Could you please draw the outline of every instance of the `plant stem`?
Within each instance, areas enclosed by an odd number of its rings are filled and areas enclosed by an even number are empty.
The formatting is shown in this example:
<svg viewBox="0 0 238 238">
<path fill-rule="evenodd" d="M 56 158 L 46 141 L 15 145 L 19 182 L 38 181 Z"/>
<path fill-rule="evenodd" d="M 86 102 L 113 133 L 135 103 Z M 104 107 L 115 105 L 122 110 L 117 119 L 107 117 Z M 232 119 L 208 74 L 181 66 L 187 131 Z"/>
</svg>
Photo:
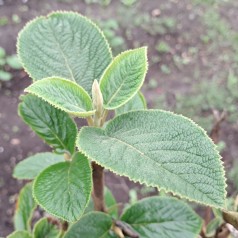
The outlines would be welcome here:
<svg viewBox="0 0 238 238">
<path fill-rule="evenodd" d="M 106 212 L 105 206 L 104 199 L 104 168 L 94 162 L 92 162 L 93 176 L 93 191 L 92 195 L 94 203 L 94 207 L 96 211 Z"/>
</svg>

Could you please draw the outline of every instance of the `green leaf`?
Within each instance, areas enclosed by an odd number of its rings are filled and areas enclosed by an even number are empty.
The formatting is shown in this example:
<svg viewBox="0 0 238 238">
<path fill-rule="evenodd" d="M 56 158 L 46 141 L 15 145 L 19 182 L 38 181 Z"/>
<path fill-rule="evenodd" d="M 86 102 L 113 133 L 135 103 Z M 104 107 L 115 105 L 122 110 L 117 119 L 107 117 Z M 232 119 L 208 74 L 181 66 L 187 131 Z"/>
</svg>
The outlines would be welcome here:
<svg viewBox="0 0 238 238">
<path fill-rule="evenodd" d="M 0 47 L 0 58 L 4 58 L 6 56 L 6 52 L 4 48 Z"/>
<path fill-rule="evenodd" d="M 213 219 L 208 223 L 208 224 L 206 228 L 206 236 L 209 237 L 214 237 L 215 234 L 218 227 L 223 223 L 223 219 L 221 218 L 217 218 L 217 217 Z"/>
<path fill-rule="evenodd" d="M 120 219 L 128 224 L 138 233 L 140 238 L 160 237 L 161 238 L 197 238 L 201 230 L 202 222 L 199 216 L 186 204 L 174 198 L 164 197 L 150 197 L 142 200 L 133 205 L 126 210 Z"/>
<path fill-rule="evenodd" d="M 148 110 L 144 111 L 135 111 L 120 115 L 107 124 L 105 129 L 86 127 L 82 128 L 76 143 L 80 151 L 87 155 L 87 157 L 95 161 L 102 166 L 118 174 L 127 176 L 132 180 L 151 186 L 158 187 L 190 200 L 216 207 L 223 207 L 226 195 L 225 186 L 224 169 L 221 163 L 220 157 L 212 141 L 206 134 L 204 130 L 187 118 L 169 112 L 158 110 Z"/>
<path fill-rule="evenodd" d="M 79 221 L 71 226 L 65 235 L 64 238 L 90 238 L 88 237 L 97 238 L 108 238 L 113 237 L 110 235 L 110 231 L 112 224 L 112 218 L 108 215 L 104 213 L 98 212 L 90 212 L 82 217 Z"/>
<path fill-rule="evenodd" d="M 130 111 L 146 109 L 147 108 L 146 101 L 142 93 L 139 92 L 131 99 L 127 103 L 120 107 L 115 110 L 117 116 L 118 115 L 119 115 Z"/>
<path fill-rule="evenodd" d="M 79 219 L 82 215 L 89 201 L 91 193 L 92 182 L 91 173 L 91 168 L 88 159 L 83 155 L 79 153 L 75 153 L 73 157 L 71 162 L 69 161 L 58 163 L 49 167 L 42 172 L 40 174 L 35 180 L 33 186 L 33 194 L 38 204 L 44 208 L 47 212 L 66 221 L 73 222 Z"/>
<path fill-rule="evenodd" d="M 18 55 L 10 55 L 12 56 L 8 56 L 6 59 L 7 64 L 12 68 L 18 70 L 22 69 L 22 65 L 17 56 Z"/>
<path fill-rule="evenodd" d="M 118 205 L 115 198 L 110 190 L 106 187 L 105 186 L 104 193 L 105 202 L 107 209 L 107 213 L 114 218 L 117 218 L 118 216 Z"/>
<path fill-rule="evenodd" d="M 56 150 L 61 150 L 68 151 L 71 153 L 73 153 L 75 149 L 75 142 L 77 133 L 77 129 L 76 125 L 73 121 L 68 115 L 68 114 L 51 106 L 51 105 L 37 97 L 33 95 L 27 95 L 21 98 L 24 101 L 19 104 L 19 115 L 21 116 L 25 123 L 29 125 L 33 131 L 35 131 L 37 135 L 45 141 Z"/>
<path fill-rule="evenodd" d="M 8 236 L 6 237 L 9 238 L 32 238 L 32 237 L 28 232 L 24 231 L 16 231 L 14 232 Z"/>
<path fill-rule="evenodd" d="M 33 232 L 34 236 L 34 238 L 56 238 L 58 236 L 59 232 L 57 226 L 49 222 L 47 218 L 42 218 L 35 224 Z"/>
<path fill-rule="evenodd" d="M 36 204 L 32 196 L 32 184 L 30 183 L 28 184 L 26 184 L 21 190 L 17 201 L 16 208 L 14 216 L 14 224 L 15 230 L 25 230 L 30 231 L 31 229 L 31 219 L 34 211 L 36 207 Z"/>
<path fill-rule="evenodd" d="M 95 24 L 85 17 L 77 13 L 67 12 L 54 12 L 45 17 L 41 17 L 37 18 L 26 25 L 19 35 L 18 40 L 18 53 L 25 69 L 34 80 L 38 80 L 49 77 L 55 76 L 65 78 L 76 82 L 84 88 L 87 92 L 91 94 L 91 89 L 93 81 L 100 78 L 105 69 L 110 63 L 112 59 L 111 51 L 107 42 L 102 32 Z"/>
<path fill-rule="evenodd" d="M 64 156 L 48 152 L 44 153 L 39 153 L 29 157 L 22 161 L 17 164 L 14 170 L 13 175 L 15 178 L 20 179 L 34 179 L 38 174 L 51 165 L 64 161 Z"/>
<path fill-rule="evenodd" d="M 52 77 L 53 78 L 49 78 L 43 79 L 34 83 L 24 90 L 27 92 L 33 94 L 39 97 L 53 106 L 66 112 L 72 115 L 82 117 L 87 117 L 94 114 L 94 112 L 92 109 L 92 102 L 90 97 L 84 89 L 75 83 L 65 79 Z"/>
<path fill-rule="evenodd" d="M 1 70 L 0 71 L 0 80 L 4 81 L 8 81 L 12 79 L 12 74 L 8 72 Z"/>
<path fill-rule="evenodd" d="M 121 106 L 130 100 L 140 89 L 143 83 L 147 70 L 148 65 L 147 64 L 147 48 L 143 47 L 138 49 L 126 51 L 116 57 L 113 61 L 108 67 L 101 78 L 100 85 L 101 90 L 103 95 L 104 103 L 104 107 L 107 109 L 115 109 Z"/>
</svg>

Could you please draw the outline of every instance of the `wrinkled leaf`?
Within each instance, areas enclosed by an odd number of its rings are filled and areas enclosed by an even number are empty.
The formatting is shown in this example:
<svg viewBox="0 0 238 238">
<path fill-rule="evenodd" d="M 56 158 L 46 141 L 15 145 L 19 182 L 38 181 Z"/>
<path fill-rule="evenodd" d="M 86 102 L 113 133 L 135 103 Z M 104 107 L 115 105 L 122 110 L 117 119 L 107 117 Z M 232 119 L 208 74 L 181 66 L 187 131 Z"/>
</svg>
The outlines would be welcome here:
<svg viewBox="0 0 238 238">
<path fill-rule="evenodd" d="M 105 69 L 110 63 L 112 59 L 111 51 L 105 38 L 102 32 L 95 24 L 85 17 L 77 13 L 67 12 L 54 12 L 45 17 L 39 17 L 27 24 L 25 28 L 20 32 L 18 39 L 18 53 L 25 69 L 34 80 L 39 80 L 48 77 L 55 76 L 65 78 L 76 82 L 84 88 L 90 94 L 93 81 L 100 78 Z"/>
<path fill-rule="evenodd" d="M 34 236 L 34 238 L 56 238 L 58 235 L 59 234 L 59 230 L 56 225 L 53 224 L 49 222 L 47 218 L 42 218 L 35 224 L 33 232 Z"/>
<path fill-rule="evenodd" d="M 33 194 L 38 204 L 42 207 L 49 213 L 66 221 L 73 222 L 79 219 L 82 215 L 89 201 L 91 193 L 92 182 L 91 173 L 91 168 L 88 159 L 83 155 L 79 153 L 75 153 L 73 157 L 71 162 L 69 161 L 58 163 L 49 167 L 42 172 L 37 176 L 33 185 Z"/>
<path fill-rule="evenodd" d="M 98 212 L 90 212 L 82 217 L 79 221 L 71 226 L 67 232 L 64 238 L 90 238 L 88 237 L 95 238 L 109 238 L 113 237 L 110 234 L 110 229 L 112 225 L 112 218 L 108 215 L 104 213 Z"/>
<path fill-rule="evenodd" d="M 202 222 L 199 216 L 185 203 L 174 198 L 164 197 L 150 197 L 142 200 L 136 203 L 127 209 L 122 216 L 121 219 L 132 227 L 133 230 L 138 234 L 140 238 L 148 238 L 152 237 L 169 238 L 197 238 L 200 232 L 201 228 Z"/>
<path fill-rule="evenodd" d="M 48 152 L 44 152 L 46 153 L 39 153 L 29 157 L 22 161 L 17 164 L 14 170 L 13 175 L 15 178 L 20 179 L 33 179 L 42 171 L 51 165 L 64 161 L 64 156 Z"/>
<path fill-rule="evenodd" d="M 75 149 L 75 142 L 77 133 L 77 129 L 76 125 L 73 121 L 68 115 L 68 114 L 60 110 L 53 107 L 39 98 L 33 95 L 27 95 L 21 98 L 24 101 L 19 104 L 19 115 L 21 116 L 25 123 L 29 125 L 33 131 L 35 131 L 37 135 L 45 141 L 56 150 L 67 151 L 73 153 Z"/>
<path fill-rule="evenodd" d="M 16 204 L 16 208 L 14 216 L 14 224 L 15 230 L 23 230 L 30 231 L 31 229 L 31 219 L 34 211 L 36 207 L 36 204 L 32 196 L 32 184 L 30 183 L 28 184 L 26 184 L 21 190 Z"/>
<path fill-rule="evenodd" d="M 147 110 L 143 111 L 135 111 L 120 115 L 109 122 L 104 129 L 89 127 L 85 127 L 81 129 L 77 142 L 78 148 L 90 158 L 102 166 L 118 174 L 126 176 L 135 181 L 166 190 L 185 198 L 215 207 L 223 207 L 226 194 L 225 187 L 224 169 L 221 163 L 220 157 L 213 143 L 202 128 L 183 116 L 160 110 Z"/>
<path fill-rule="evenodd" d="M 27 92 L 33 94 L 39 97 L 53 106 L 66 112 L 72 115 L 82 117 L 86 117 L 94 114 L 94 111 L 92 109 L 92 102 L 90 97 L 84 89 L 75 83 L 61 78 L 51 77 L 53 78 L 48 78 L 40 80 L 34 83 L 24 90 Z"/>
<path fill-rule="evenodd" d="M 104 101 L 104 107 L 107 109 L 115 109 L 121 106 L 130 100 L 140 89 L 143 83 L 147 70 L 147 49 L 144 47 L 138 49 L 126 51 L 116 57 L 113 61 L 108 67 L 105 71 L 101 78 L 100 84 L 100 88 L 102 92 Z"/>
</svg>

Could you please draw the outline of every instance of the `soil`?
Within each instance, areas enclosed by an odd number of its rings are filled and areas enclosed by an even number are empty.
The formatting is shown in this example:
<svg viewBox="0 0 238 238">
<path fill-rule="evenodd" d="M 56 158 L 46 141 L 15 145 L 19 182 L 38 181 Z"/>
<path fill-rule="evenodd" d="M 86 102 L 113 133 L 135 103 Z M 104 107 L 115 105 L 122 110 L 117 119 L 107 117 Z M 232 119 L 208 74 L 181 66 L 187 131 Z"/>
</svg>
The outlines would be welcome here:
<svg viewBox="0 0 238 238">
<path fill-rule="evenodd" d="M 24 182 L 18 181 L 12 178 L 12 172 L 14 167 L 19 161 L 32 154 L 39 152 L 50 150 L 21 120 L 17 113 L 17 109 L 19 98 L 23 91 L 31 82 L 31 81 L 24 71 L 12 71 L 14 78 L 9 82 L 5 83 L 1 83 L 0 94 L 0 204 L 0 236 L 4 237 L 8 234 L 13 231 L 12 219 L 17 195 Z M 149 58 L 152 58 L 156 53 L 154 46 L 159 39 L 163 39 L 173 46 L 182 54 L 188 47 L 193 46 L 199 48 L 200 56 L 192 61 L 190 65 L 182 70 L 177 69 L 174 65 L 171 66 L 172 74 L 166 75 L 161 73 L 157 64 L 151 66 L 147 77 L 147 81 L 152 78 L 156 80 L 159 86 L 153 89 L 144 88 L 143 90 L 151 106 L 154 99 L 162 94 L 166 94 L 168 109 L 173 108 L 174 100 L 173 95 L 179 92 L 187 92 L 191 87 L 192 82 L 185 80 L 181 82 L 177 79 L 187 79 L 193 76 L 195 64 L 204 65 L 204 60 L 209 61 L 211 57 L 216 58 L 216 56 L 203 56 L 207 46 L 201 45 L 200 36 L 204 30 L 201 23 L 198 19 L 199 11 L 192 11 L 190 1 L 185 0 L 179 1 L 169 1 L 161 0 L 151 1 L 141 0 L 140 8 L 145 12 L 151 13 L 154 9 L 158 9 L 162 6 L 164 6 L 163 14 L 169 16 L 175 16 L 181 28 L 175 32 L 160 36 L 161 35 L 152 36 L 147 33 L 143 33 L 136 29 L 131 30 L 132 39 L 139 39 L 140 45 L 149 45 Z M 37 16 L 51 12 L 53 10 L 73 10 L 94 18 L 109 18 L 115 15 L 120 1 L 112 1 L 110 7 L 104 8 L 96 4 L 88 5 L 81 1 L 73 0 L 69 3 L 65 1 L 29 0 L 0 0 L 0 17 L 5 16 L 10 19 L 8 24 L 0 27 L 0 46 L 6 49 L 8 54 L 15 53 L 16 37 L 19 31 L 27 21 Z M 234 124 L 224 123 L 221 129 L 221 136 L 228 146 L 222 155 L 227 169 L 231 167 L 231 158 L 237 157 L 238 153 L 238 125 Z M 119 203 L 123 203 L 128 202 L 128 194 L 131 188 L 140 186 L 129 181 L 127 178 L 121 178 L 107 171 L 105 180 L 107 185 L 112 191 Z M 134 40 L 126 38 L 127 48 L 134 48 Z M 170 64 L 171 59 L 171 55 L 162 56 L 162 62 Z M 228 18 L 238 13 L 237 7 L 229 15 L 229 11 L 223 12 Z M 21 22 L 17 24 L 12 21 L 13 14 L 20 16 Z M 209 69 L 206 73 L 206 66 L 202 74 L 208 76 L 214 72 Z M 183 32 L 187 32 L 193 38 L 188 38 L 184 37 Z M 169 3 L 177 7 L 169 7 Z M 234 24 L 237 28 L 237 20 Z M 223 67 L 219 70 L 226 70 Z M 116 16 L 119 18 L 124 16 Z"/>
</svg>

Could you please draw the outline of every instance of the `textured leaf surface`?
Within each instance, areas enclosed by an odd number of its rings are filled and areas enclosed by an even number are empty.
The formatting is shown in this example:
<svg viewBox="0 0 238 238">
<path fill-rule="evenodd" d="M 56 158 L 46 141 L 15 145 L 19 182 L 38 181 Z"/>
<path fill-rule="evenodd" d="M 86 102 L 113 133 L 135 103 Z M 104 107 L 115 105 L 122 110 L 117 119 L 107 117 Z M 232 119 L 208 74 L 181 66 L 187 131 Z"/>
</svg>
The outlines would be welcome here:
<svg viewBox="0 0 238 238">
<path fill-rule="evenodd" d="M 64 161 L 64 156 L 48 152 L 44 153 L 39 153 L 29 157 L 22 161 L 17 164 L 14 170 L 13 175 L 15 178 L 20 179 L 33 179 L 43 170 L 51 165 Z"/>
<path fill-rule="evenodd" d="M 100 83 L 100 87 L 103 95 L 104 103 L 104 107 L 107 109 L 113 109 L 117 108 L 121 106 L 131 99 L 139 90 L 143 83 L 147 69 L 147 54 L 146 56 L 147 51 L 145 47 L 141 48 L 124 52 L 115 58 L 111 64 L 107 68 L 102 76 Z"/>
<path fill-rule="evenodd" d="M 15 231 L 15 232 L 11 234 L 8 236 L 6 237 L 9 238 L 32 238 L 32 237 L 28 232 L 24 231 Z"/>
<path fill-rule="evenodd" d="M 56 76 L 68 79 L 76 82 L 84 88 L 90 94 L 92 85 L 94 79 L 99 79 L 106 67 L 110 64 L 112 57 L 108 44 L 103 34 L 95 24 L 88 19 L 76 13 L 66 12 L 56 12 L 44 17 L 40 17 L 27 24 L 25 28 L 20 32 L 18 39 L 18 54 L 22 62 L 25 69 L 34 80 L 39 80 L 48 77 Z"/>
<path fill-rule="evenodd" d="M 49 78 L 43 79 L 34 83 L 24 90 L 41 98 L 45 101 L 49 103 L 53 106 L 75 116 L 86 117 L 94 114 L 94 111 L 92 109 L 92 102 L 90 97 L 84 89 L 75 83 L 61 78 L 51 77 L 53 78 Z"/>
<path fill-rule="evenodd" d="M 225 187 L 224 170 L 214 144 L 206 134 L 204 130 L 185 117 L 168 112 L 157 110 L 148 110 L 144 111 L 136 111 L 123 114 L 110 121 L 104 129 L 85 127 L 80 131 L 79 138 L 77 142 L 79 149 L 94 161 L 116 173 L 127 176 L 132 180 L 152 186 L 157 186 L 161 189 L 169 191 L 186 198 L 205 204 L 217 207 L 223 207 L 226 194 Z"/>
<path fill-rule="evenodd" d="M 56 238 L 59 233 L 59 231 L 56 225 L 49 223 L 48 219 L 46 218 L 42 218 L 44 219 L 41 219 L 35 224 L 33 232 L 34 236 L 34 238 Z"/>
<path fill-rule="evenodd" d="M 144 97 L 142 93 L 138 92 L 131 100 L 130 99 L 127 103 L 120 107 L 116 109 L 116 115 L 118 115 L 131 111 L 138 110 L 142 110 L 147 108 L 146 102 Z"/>
<path fill-rule="evenodd" d="M 38 204 L 42 206 L 45 210 L 51 214 L 68 221 L 73 222 L 79 219 L 84 212 L 90 198 L 91 192 L 92 183 L 91 172 L 91 168 L 88 159 L 83 155 L 79 153 L 75 153 L 71 162 L 64 162 L 58 163 L 49 167 L 42 172 L 35 180 L 33 187 L 33 194 Z"/>
<path fill-rule="evenodd" d="M 78 222 L 72 225 L 66 234 L 64 238 L 84 238 L 82 237 L 89 238 L 89 237 L 96 238 L 109 238 L 114 237 L 110 235 L 110 229 L 112 225 L 112 218 L 106 214 L 105 213 L 97 212 L 91 212 L 82 217 Z"/>
<path fill-rule="evenodd" d="M 67 113 L 53 107 L 39 98 L 33 95 L 27 95 L 21 98 L 24 101 L 19 104 L 19 113 L 25 123 L 29 125 L 36 134 L 44 140 L 51 146 L 55 149 L 60 150 L 65 150 L 73 153 L 75 149 L 75 142 L 77 133 L 77 129 L 76 125 Z"/>
<path fill-rule="evenodd" d="M 15 230 L 26 230 L 30 231 L 31 227 L 30 226 L 31 219 L 35 208 L 36 208 L 36 204 L 32 196 L 32 184 L 30 183 L 24 186 L 20 192 L 19 196 L 17 201 L 16 208 L 14 216 L 14 224 Z"/>
<path fill-rule="evenodd" d="M 144 199 L 133 205 L 127 209 L 121 218 L 124 222 L 128 223 L 140 236 L 138 237 L 143 238 L 159 237 L 162 238 L 197 238 L 200 232 L 201 228 L 202 222 L 198 215 L 186 204 L 174 198 L 162 197 L 153 197 Z"/>
</svg>

